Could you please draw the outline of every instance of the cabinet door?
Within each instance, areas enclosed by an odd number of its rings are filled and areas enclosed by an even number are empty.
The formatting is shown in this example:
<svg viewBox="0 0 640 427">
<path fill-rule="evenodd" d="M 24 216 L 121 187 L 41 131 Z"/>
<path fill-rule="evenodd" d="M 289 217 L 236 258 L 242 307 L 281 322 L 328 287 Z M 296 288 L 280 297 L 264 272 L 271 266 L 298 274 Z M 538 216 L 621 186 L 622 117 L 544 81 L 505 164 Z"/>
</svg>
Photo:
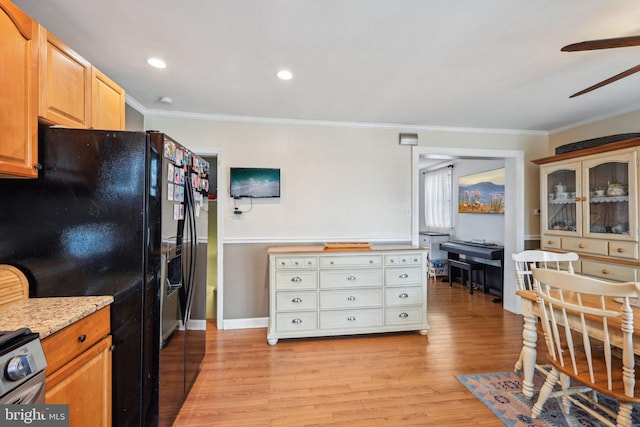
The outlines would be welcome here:
<svg viewBox="0 0 640 427">
<path fill-rule="evenodd" d="M 542 232 L 546 234 L 555 234 L 571 236 L 581 236 L 582 222 L 581 207 L 583 198 L 581 179 L 581 161 L 567 161 L 542 166 L 540 170 L 541 180 Z"/>
<path fill-rule="evenodd" d="M 40 26 L 41 45 L 40 50 L 40 65 L 39 74 L 40 90 L 39 115 L 49 123 L 78 128 L 89 128 L 91 121 L 91 110 L 90 106 L 91 94 L 91 64 L 43 27 Z"/>
<path fill-rule="evenodd" d="M 37 142 L 38 70 L 38 24 L 7 0 L 0 0 L 0 56 L 2 63 L 0 74 L 1 99 L 0 106 L 0 132 L 2 139 L 0 146 L 0 176 L 37 177 Z"/>
<path fill-rule="evenodd" d="M 637 240 L 636 209 L 636 171 L 637 153 L 634 149 L 625 151 L 610 155 L 602 155 L 583 161 L 583 177 L 585 192 L 588 196 L 588 202 L 584 202 L 583 227 L 583 236 L 588 237 L 621 240 Z"/>
<path fill-rule="evenodd" d="M 96 129 L 113 130 L 125 130 L 125 93 L 123 89 L 116 84 L 93 66 L 92 71 L 92 127 Z"/>
<path fill-rule="evenodd" d="M 111 426 L 112 391 L 111 376 L 112 357 L 111 352 L 111 335 L 107 337 L 47 377 L 45 400 L 46 404 L 69 404 L 70 427 L 101 426 Z"/>
</svg>

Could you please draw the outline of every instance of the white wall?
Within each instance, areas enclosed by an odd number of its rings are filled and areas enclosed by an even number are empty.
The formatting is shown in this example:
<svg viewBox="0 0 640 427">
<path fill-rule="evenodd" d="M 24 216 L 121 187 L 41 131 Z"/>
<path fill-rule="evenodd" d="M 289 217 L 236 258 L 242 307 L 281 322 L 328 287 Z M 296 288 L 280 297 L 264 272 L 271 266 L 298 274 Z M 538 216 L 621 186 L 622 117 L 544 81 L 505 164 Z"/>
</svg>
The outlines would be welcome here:
<svg viewBox="0 0 640 427">
<path fill-rule="evenodd" d="M 229 197 L 225 181 L 218 190 L 218 198 L 224 205 L 224 240 L 251 241 L 311 241 L 352 240 L 394 241 L 411 239 L 411 219 L 405 216 L 405 210 L 411 207 L 411 148 L 397 144 L 397 131 L 330 127 L 294 126 L 248 123 L 236 123 L 147 117 L 145 124 L 147 128 L 159 129 L 196 152 L 205 152 L 212 147 L 220 147 L 223 151 L 221 169 L 227 183 L 229 167 L 269 167 L 281 169 L 281 199 L 256 199 L 250 212 L 242 215 L 233 214 L 233 200 Z M 238 200 L 240 211 L 250 208 L 250 199 Z"/>
</svg>

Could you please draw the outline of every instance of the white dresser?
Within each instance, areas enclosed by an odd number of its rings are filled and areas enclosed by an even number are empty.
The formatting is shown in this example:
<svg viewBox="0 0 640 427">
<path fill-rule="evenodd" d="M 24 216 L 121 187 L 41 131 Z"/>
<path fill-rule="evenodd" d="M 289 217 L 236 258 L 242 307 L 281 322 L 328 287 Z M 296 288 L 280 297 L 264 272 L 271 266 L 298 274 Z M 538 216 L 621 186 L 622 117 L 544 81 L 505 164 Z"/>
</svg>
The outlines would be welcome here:
<svg viewBox="0 0 640 427">
<path fill-rule="evenodd" d="M 268 344 L 275 345 L 280 338 L 327 336 L 417 330 L 425 336 L 429 329 L 427 318 L 427 249 L 403 245 L 382 245 L 363 250 L 335 249 L 326 249 L 321 245 L 303 246 L 283 246 L 269 248 L 270 314 L 267 337 Z"/>
</svg>

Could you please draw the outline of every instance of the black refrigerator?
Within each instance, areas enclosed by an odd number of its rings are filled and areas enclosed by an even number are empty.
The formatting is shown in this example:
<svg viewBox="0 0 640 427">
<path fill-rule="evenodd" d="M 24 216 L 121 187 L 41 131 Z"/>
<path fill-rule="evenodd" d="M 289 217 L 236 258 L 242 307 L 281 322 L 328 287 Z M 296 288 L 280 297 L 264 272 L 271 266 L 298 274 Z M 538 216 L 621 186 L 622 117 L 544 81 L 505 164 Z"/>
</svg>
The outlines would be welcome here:
<svg viewBox="0 0 640 427">
<path fill-rule="evenodd" d="M 26 274 L 30 283 L 30 297 L 113 295 L 114 301 L 111 307 L 113 410 L 113 426 L 171 425 L 197 375 L 205 350 L 205 325 L 208 163 L 163 133 L 88 130 L 41 127 L 39 131 L 39 150 L 40 170 L 38 179 L 0 179 L 0 262 L 16 266 Z"/>
</svg>

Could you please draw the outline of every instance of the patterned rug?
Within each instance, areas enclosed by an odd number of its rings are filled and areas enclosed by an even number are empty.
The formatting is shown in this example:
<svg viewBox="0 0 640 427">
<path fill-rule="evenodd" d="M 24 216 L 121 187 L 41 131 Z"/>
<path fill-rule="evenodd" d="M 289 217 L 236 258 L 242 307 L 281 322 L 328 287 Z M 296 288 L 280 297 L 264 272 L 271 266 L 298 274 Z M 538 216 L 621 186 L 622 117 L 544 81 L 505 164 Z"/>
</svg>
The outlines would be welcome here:
<svg viewBox="0 0 640 427">
<path fill-rule="evenodd" d="M 522 395 L 521 372 L 504 372 L 484 374 L 461 375 L 455 376 L 471 393 L 491 410 L 506 426 L 515 427 L 564 427 L 575 426 L 598 427 L 605 425 L 585 413 L 582 409 L 572 406 L 569 416 L 563 415 L 558 398 L 551 398 L 546 402 L 541 416 L 534 420 L 530 417 L 531 409 L 537 398 L 537 392 L 544 381 L 544 376 L 536 371 L 534 381 L 536 393 L 531 401 Z M 603 395 L 599 395 L 599 401 L 612 408 L 617 408 L 617 403 Z M 640 426 L 640 408 L 634 408 L 633 415 L 633 426 Z"/>
</svg>

